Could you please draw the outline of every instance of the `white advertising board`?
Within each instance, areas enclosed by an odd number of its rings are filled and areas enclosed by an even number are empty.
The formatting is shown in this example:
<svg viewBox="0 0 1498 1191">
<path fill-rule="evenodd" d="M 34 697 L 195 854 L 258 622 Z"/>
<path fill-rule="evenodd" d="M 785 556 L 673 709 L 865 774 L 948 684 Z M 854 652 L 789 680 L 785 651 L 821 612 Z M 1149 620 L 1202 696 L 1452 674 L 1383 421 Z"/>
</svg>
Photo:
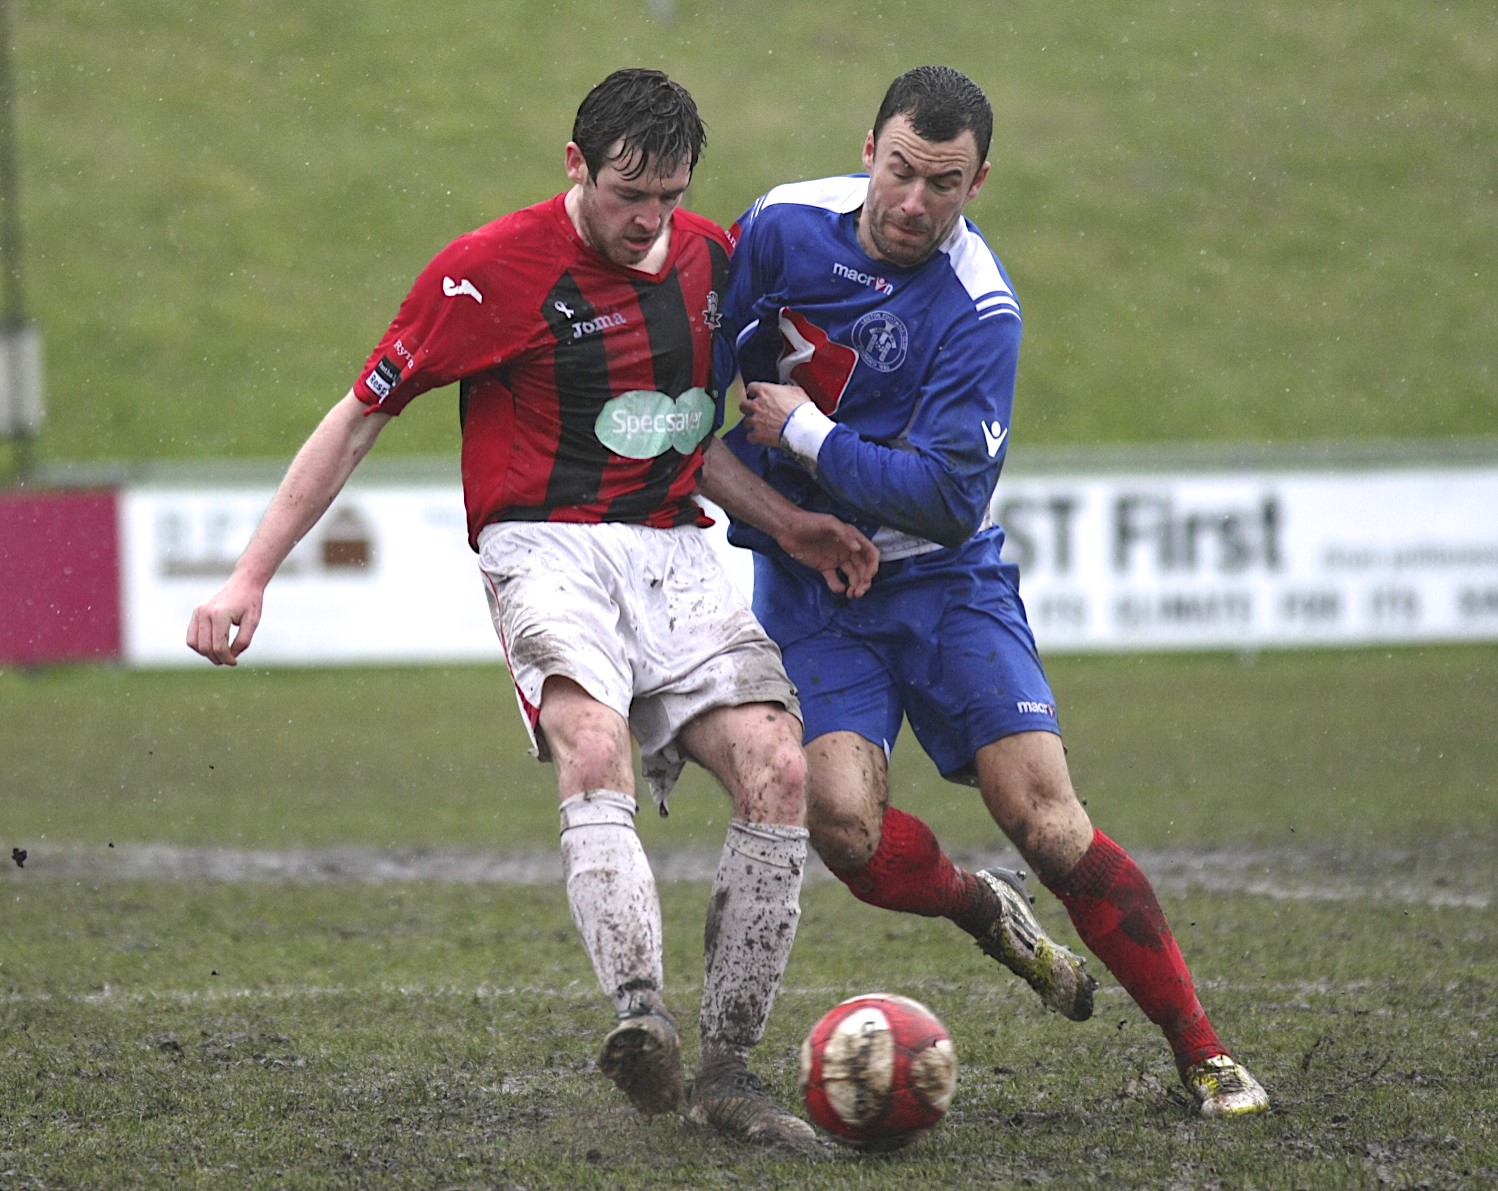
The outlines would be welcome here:
<svg viewBox="0 0 1498 1191">
<path fill-rule="evenodd" d="M 1498 639 L 1498 470 L 1432 470 L 1241 474 L 1112 475 L 1105 478 L 1061 477 L 1000 484 L 994 516 L 1007 529 L 1006 556 L 1021 567 L 1021 592 L 1042 651 L 1218 647 L 1239 648 Z"/>
<path fill-rule="evenodd" d="M 1295 473 L 1199 473 L 1005 478 L 994 501 L 996 518 L 1007 530 L 1006 556 L 1021 567 L 1021 591 L 1042 651 L 1285 647 L 1498 639 L 1498 468 L 1430 469 Z M 423 661 L 501 661 L 455 484 L 352 484 L 291 556 L 267 591 L 265 614 L 246 663 L 299 664 Z M 224 581 L 262 514 L 272 487 L 128 489 L 121 502 L 125 661 L 143 668 L 201 663 L 183 644 L 189 613 Z M 741 586 L 752 582 L 748 555 L 727 545 L 720 522 L 713 535 Z"/>
<path fill-rule="evenodd" d="M 267 589 L 262 619 L 244 664 L 305 664 L 461 660 L 479 657 L 501 660 L 474 556 L 467 544 L 461 493 L 452 485 L 349 486 L 315 528 L 295 548 Z M 206 663 L 185 647 L 186 630 L 192 610 L 221 587 L 257 525 L 274 488 L 133 489 L 121 501 L 125 661 L 147 667 Z"/>
<path fill-rule="evenodd" d="M 457 484 L 351 484 L 287 559 L 267 589 L 263 617 L 242 664 L 304 664 L 503 661 L 473 550 L 469 549 L 461 489 Z M 120 502 L 124 661 L 140 668 L 207 664 L 184 645 L 191 611 L 223 585 L 263 514 L 275 485 L 259 487 L 138 488 L 125 491 Z M 747 553 L 728 546 L 722 523 L 711 531 L 745 591 L 752 586 L 752 563 Z"/>
</svg>

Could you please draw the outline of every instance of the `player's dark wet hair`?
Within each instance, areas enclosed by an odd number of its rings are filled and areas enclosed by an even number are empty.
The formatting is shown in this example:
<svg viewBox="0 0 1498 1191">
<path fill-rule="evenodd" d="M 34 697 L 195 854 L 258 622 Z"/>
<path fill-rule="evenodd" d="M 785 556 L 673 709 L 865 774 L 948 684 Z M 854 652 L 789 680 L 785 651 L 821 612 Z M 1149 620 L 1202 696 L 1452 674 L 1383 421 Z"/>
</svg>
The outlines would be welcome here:
<svg viewBox="0 0 1498 1191">
<path fill-rule="evenodd" d="M 571 139 L 578 147 L 594 180 L 604 166 L 613 161 L 626 179 L 634 180 L 648 171 L 655 175 L 672 175 L 685 160 L 693 171 L 706 141 L 706 128 L 688 91 L 659 71 L 631 67 L 613 73 L 589 91 L 578 110 Z M 610 150 L 622 140 L 622 146 L 616 157 L 609 157 Z"/>
<path fill-rule="evenodd" d="M 887 91 L 873 127 L 875 141 L 886 122 L 896 115 L 907 115 L 915 132 L 926 141 L 943 143 L 956 139 L 963 131 L 971 131 L 977 144 L 979 164 L 987 160 L 993 125 L 992 109 L 983 91 L 963 73 L 946 66 L 922 66 L 908 71 L 895 79 Z"/>
</svg>

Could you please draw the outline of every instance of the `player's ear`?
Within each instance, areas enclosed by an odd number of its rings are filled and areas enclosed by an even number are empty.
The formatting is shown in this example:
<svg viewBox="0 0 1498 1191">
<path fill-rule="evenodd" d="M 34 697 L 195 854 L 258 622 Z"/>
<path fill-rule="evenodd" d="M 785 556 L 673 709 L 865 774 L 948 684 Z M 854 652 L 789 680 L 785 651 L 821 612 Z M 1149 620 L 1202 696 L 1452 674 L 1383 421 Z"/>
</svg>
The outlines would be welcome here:
<svg viewBox="0 0 1498 1191">
<path fill-rule="evenodd" d="M 867 135 L 863 151 L 863 164 L 865 172 L 872 172 L 875 149 L 875 140 L 873 131 L 870 131 Z"/>
<path fill-rule="evenodd" d="M 565 150 L 565 167 L 568 178 L 575 185 L 584 185 L 589 177 L 589 171 L 586 160 L 577 144 L 569 141 Z"/>
<path fill-rule="evenodd" d="M 964 201 L 969 203 L 978 195 L 989 173 L 991 164 L 989 161 L 985 161 L 977 172 Z"/>
</svg>

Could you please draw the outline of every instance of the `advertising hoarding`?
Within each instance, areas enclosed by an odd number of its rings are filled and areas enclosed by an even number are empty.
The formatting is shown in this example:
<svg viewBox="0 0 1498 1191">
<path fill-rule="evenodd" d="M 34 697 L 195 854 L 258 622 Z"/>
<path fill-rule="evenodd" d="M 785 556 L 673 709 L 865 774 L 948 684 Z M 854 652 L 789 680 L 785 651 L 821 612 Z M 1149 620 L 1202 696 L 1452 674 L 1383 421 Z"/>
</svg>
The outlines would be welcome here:
<svg viewBox="0 0 1498 1191">
<path fill-rule="evenodd" d="M 1498 639 L 1498 469 L 1433 467 L 1329 472 L 1060 475 L 1002 480 L 994 502 L 996 519 L 1007 528 L 1006 556 L 1021 567 L 1021 592 L 1043 652 L 1353 645 Z M 293 553 L 268 589 L 265 616 L 248 660 L 266 664 L 500 660 L 473 554 L 466 542 L 461 495 L 455 483 L 365 485 L 351 486 Z M 134 488 L 121 497 L 124 657 L 135 666 L 170 666 L 199 662 L 183 645 L 188 616 L 227 577 L 269 500 L 273 485 L 258 487 Z M 711 532 L 738 581 L 748 589 L 752 571 L 746 554 L 727 545 L 721 523 Z"/>
</svg>

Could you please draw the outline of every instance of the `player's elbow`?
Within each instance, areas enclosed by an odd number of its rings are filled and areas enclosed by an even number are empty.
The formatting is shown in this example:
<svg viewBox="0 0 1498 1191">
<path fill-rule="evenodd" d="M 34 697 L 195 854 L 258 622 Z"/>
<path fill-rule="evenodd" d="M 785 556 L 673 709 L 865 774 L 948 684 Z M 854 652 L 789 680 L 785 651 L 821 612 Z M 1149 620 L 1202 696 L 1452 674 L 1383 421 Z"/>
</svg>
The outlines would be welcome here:
<svg viewBox="0 0 1498 1191">
<path fill-rule="evenodd" d="M 978 525 L 963 518 L 956 518 L 946 515 L 943 510 L 921 509 L 912 511 L 912 515 L 897 522 L 892 517 L 887 522 L 905 531 L 945 547 L 954 547 L 962 544 L 976 532 Z"/>
<path fill-rule="evenodd" d="M 976 502 L 970 499 L 950 499 L 933 506 L 930 526 L 925 536 L 945 547 L 954 547 L 963 544 L 983 528 L 987 518 L 987 500 Z"/>
<path fill-rule="evenodd" d="M 945 547 L 955 547 L 961 545 L 970 539 L 979 528 L 977 524 L 964 522 L 960 523 L 951 523 L 943 527 L 942 531 L 929 535 L 932 540 Z"/>
</svg>

